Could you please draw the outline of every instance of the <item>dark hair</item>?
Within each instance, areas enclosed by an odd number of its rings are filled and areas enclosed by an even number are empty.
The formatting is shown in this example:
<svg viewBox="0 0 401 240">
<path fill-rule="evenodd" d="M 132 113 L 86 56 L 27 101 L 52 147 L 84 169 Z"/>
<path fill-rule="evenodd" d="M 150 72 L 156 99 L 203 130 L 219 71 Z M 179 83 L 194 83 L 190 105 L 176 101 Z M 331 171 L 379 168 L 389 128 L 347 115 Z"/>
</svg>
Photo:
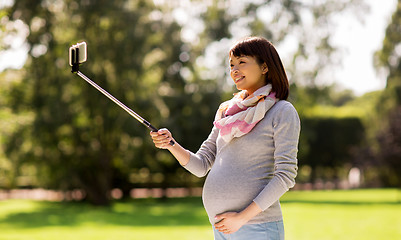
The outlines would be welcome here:
<svg viewBox="0 0 401 240">
<path fill-rule="evenodd" d="M 275 93 L 277 98 L 284 100 L 288 99 L 289 91 L 289 84 L 287 76 L 283 65 L 278 53 L 272 43 L 265 39 L 261 37 L 248 37 L 238 42 L 230 49 L 229 53 L 236 57 L 245 56 L 250 56 L 255 57 L 259 65 L 266 63 L 268 71 L 266 75 L 266 84 L 272 84 L 272 89 Z"/>
</svg>

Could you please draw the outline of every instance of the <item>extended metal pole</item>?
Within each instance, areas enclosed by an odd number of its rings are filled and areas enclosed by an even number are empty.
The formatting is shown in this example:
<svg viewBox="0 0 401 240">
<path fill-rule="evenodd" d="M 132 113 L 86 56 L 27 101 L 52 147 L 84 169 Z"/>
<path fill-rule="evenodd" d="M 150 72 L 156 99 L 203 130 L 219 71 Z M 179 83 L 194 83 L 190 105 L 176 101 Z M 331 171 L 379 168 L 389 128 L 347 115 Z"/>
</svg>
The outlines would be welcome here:
<svg viewBox="0 0 401 240">
<path fill-rule="evenodd" d="M 109 93 L 94 82 L 78 70 L 77 72 L 76 70 L 77 75 L 84 79 L 87 82 L 94 87 L 103 94 L 115 103 L 122 108 L 133 117 L 145 126 L 152 131 L 157 132 L 158 130 L 157 128 L 153 126 L 147 121 L 138 114 L 129 108 Z M 173 145 L 175 144 L 173 140 L 171 140 L 169 144 Z"/>
</svg>

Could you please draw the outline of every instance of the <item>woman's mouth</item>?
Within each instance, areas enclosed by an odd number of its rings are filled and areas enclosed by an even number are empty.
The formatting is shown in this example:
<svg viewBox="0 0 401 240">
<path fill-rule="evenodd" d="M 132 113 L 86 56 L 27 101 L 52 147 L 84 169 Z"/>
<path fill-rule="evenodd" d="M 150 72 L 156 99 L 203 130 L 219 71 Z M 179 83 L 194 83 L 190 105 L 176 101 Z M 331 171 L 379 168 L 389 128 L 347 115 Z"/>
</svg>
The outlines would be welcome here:
<svg viewBox="0 0 401 240">
<path fill-rule="evenodd" d="M 234 82 L 236 83 L 240 81 L 246 77 L 244 76 L 240 76 L 242 77 L 238 77 L 234 78 Z"/>
</svg>

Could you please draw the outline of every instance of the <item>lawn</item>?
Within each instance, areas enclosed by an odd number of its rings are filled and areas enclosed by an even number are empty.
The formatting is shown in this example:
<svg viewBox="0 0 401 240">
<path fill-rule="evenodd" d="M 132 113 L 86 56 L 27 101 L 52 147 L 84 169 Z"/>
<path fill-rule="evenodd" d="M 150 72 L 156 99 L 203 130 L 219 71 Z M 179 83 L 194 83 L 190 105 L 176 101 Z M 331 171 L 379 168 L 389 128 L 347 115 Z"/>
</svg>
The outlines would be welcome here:
<svg viewBox="0 0 401 240">
<path fill-rule="evenodd" d="M 286 239 L 291 240 L 316 240 L 323 240 L 345 239 L 356 240 L 396 240 L 401 239 L 401 191 L 393 189 L 382 190 L 378 189 L 375 190 L 325 191 L 302 192 L 296 191 L 287 193 L 282 199 L 282 208 L 284 217 L 286 232 Z"/>
<path fill-rule="evenodd" d="M 190 240 L 213 239 L 211 229 L 200 198 L 178 198 L 163 201 L 158 199 L 137 199 L 124 202 L 120 201 L 114 203 L 109 207 L 96 207 L 81 203 L 65 202 L 53 202 L 26 200 L 10 200 L 0 201 L 0 240 L 20 240 L 59 239 L 110 240 L 117 239 L 132 240 L 136 239 L 147 240 L 159 239 L 168 240 L 186 239 Z M 388 240 L 401 239 L 401 192 L 393 189 L 376 189 L 370 190 L 335 191 L 291 191 L 282 198 L 282 204 L 287 240 L 336 239 L 384 239 Z"/>
</svg>

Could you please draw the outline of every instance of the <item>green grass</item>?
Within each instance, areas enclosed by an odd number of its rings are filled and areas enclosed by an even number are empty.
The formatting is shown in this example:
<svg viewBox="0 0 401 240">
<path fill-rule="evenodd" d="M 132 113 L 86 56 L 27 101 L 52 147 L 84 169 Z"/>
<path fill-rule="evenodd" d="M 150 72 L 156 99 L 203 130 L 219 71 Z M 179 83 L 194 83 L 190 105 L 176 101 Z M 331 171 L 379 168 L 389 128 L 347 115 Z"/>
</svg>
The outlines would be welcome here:
<svg viewBox="0 0 401 240">
<path fill-rule="evenodd" d="M 102 240 L 122 239 L 127 240 L 134 239 L 149 240 L 158 239 L 168 240 L 186 239 L 190 240 L 213 239 L 212 232 L 200 198 L 185 198 L 181 199 L 169 199 L 165 201 L 150 199 L 133 200 L 125 202 L 116 202 L 109 207 L 96 207 L 81 203 L 65 202 L 64 203 L 26 200 L 10 200 L 0 201 L 0 240 L 10 240 L 69 239 Z M 401 239 L 401 193 L 393 189 L 381 190 L 326 191 L 291 191 L 282 198 L 282 204 L 287 240 L 334 239 L 384 239 L 388 240 Z"/>
<path fill-rule="evenodd" d="M 0 239 L 47 239 L 83 239 L 87 240 L 94 239 L 98 240 L 119 239 L 184 239 L 193 240 L 195 235 L 201 239 L 210 239 L 212 235 L 200 198 L 186 198 L 184 199 L 169 199 L 165 201 L 152 199 L 146 200 L 134 200 L 126 202 L 116 202 L 110 207 L 97 207 L 79 203 L 67 203 L 21 200 L 11 200 L 0 202 Z"/>
<path fill-rule="evenodd" d="M 398 190 L 390 189 L 386 190 L 376 189 L 374 190 L 326 191 L 304 192 L 290 192 L 282 198 L 282 205 L 287 239 L 291 240 L 300 239 L 319 239 L 332 240 L 336 239 L 369 240 L 377 240 L 381 239 L 392 240 L 401 239 L 401 192 Z"/>
</svg>

